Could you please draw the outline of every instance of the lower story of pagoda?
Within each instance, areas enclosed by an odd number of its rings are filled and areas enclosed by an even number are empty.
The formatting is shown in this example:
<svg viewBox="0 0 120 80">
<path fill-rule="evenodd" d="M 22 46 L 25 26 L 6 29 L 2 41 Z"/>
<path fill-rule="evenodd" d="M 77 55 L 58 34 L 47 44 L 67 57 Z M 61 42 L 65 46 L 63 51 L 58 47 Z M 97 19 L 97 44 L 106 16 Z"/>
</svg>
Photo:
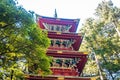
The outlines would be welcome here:
<svg viewBox="0 0 120 80">
<path fill-rule="evenodd" d="M 81 77 L 67 76 L 54 76 L 56 75 L 52 76 L 54 75 L 48 76 L 34 76 L 30 75 L 26 77 L 26 80 L 97 80 L 95 78 L 85 77 Z"/>
</svg>

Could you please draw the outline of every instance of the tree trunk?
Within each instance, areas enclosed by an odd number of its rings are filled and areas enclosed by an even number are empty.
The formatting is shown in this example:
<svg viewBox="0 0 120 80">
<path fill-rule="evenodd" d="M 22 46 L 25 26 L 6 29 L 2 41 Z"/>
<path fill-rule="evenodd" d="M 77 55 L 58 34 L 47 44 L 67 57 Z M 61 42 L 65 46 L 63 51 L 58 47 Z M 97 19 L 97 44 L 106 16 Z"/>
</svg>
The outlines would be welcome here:
<svg viewBox="0 0 120 80">
<path fill-rule="evenodd" d="M 11 70 L 10 80 L 11 79 L 12 80 L 13 76 L 14 70 Z"/>
<path fill-rule="evenodd" d="M 102 72 L 101 71 L 100 67 L 99 62 L 95 53 L 94 51 L 94 55 L 95 59 L 98 69 L 100 77 L 101 80 L 103 80 Z"/>
</svg>

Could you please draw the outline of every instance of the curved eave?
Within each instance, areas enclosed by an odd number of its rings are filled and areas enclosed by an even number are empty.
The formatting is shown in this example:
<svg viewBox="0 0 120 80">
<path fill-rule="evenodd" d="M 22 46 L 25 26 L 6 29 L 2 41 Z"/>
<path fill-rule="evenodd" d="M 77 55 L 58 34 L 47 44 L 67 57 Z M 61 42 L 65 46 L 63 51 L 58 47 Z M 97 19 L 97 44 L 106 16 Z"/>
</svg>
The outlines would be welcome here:
<svg viewBox="0 0 120 80">
<path fill-rule="evenodd" d="M 88 77 L 84 77 L 74 76 L 62 76 L 52 75 L 48 75 L 43 77 L 43 76 L 34 75 L 30 75 L 26 77 L 24 77 L 28 80 L 96 80 L 97 78 Z"/>
<path fill-rule="evenodd" d="M 47 53 L 48 54 L 46 55 L 55 57 L 68 58 L 87 58 L 87 54 L 84 54 L 84 52 L 72 51 L 63 50 L 65 51 L 52 50 L 49 50 L 48 48 Z"/>
<path fill-rule="evenodd" d="M 79 50 L 79 48 L 81 44 L 83 37 L 82 38 L 81 34 L 75 33 L 67 33 L 53 32 L 48 32 L 48 37 L 54 39 L 69 39 L 67 40 L 71 39 L 75 40 L 75 43 L 72 45 L 74 50 L 77 50 L 75 51 Z"/>
<path fill-rule="evenodd" d="M 49 17 L 39 16 L 38 19 L 38 23 L 40 27 L 40 28 L 45 29 L 45 28 L 42 23 L 54 24 L 59 25 L 72 25 L 71 29 L 70 27 L 70 32 L 76 32 L 80 19 L 69 19 L 59 18 L 55 18 Z"/>
</svg>

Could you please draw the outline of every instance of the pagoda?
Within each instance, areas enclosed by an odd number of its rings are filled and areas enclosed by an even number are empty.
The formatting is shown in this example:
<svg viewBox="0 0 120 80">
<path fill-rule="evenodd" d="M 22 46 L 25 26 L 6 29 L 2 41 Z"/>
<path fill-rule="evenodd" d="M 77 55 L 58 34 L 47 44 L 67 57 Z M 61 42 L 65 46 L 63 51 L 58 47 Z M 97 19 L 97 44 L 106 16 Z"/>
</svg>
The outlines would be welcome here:
<svg viewBox="0 0 120 80">
<path fill-rule="evenodd" d="M 83 39 L 83 35 L 79 34 L 81 33 L 76 33 L 76 32 L 80 19 L 71 19 L 57 18 L 57 14 L 55 14 L 55 17 L 51 17 L 39 16 L 37 22 L 38 20 L 39 27 L 43 30 L 47 30 L 48 32 L 48 37 L 50 38 L 51 42 L 51 44 L 47 51 L 46 55 L 53 57 L 53 59 L 51 63 L 51 68 L 52 74 L 47 76 L 41 77 L 43 76 L 29 76 L 28 80 L 91 80 L 90 78 L 86 78 L 80 77 L 81 74 L 86 62 L 87 62 L 87 54 L 83 52 L 80 52 L 78 51 Z"/>
</svg>

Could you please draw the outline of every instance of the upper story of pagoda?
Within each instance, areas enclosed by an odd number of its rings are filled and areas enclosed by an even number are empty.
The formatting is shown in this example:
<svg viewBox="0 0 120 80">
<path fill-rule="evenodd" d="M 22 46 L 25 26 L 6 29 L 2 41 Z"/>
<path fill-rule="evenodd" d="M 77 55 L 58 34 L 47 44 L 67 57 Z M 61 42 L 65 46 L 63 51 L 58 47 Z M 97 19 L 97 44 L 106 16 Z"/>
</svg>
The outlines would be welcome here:
<svg viewBox="0 0 120 80">
<path fill-rule="evenodd" d="M 68 33 L 72 32 L 76 32 L 80 19 L 70 19 L 56 18 L 47 17 L 39 16 L 38 19 L 38 21 L 40 28 L 50 31 L 55 32 Z"/>
</svg>

